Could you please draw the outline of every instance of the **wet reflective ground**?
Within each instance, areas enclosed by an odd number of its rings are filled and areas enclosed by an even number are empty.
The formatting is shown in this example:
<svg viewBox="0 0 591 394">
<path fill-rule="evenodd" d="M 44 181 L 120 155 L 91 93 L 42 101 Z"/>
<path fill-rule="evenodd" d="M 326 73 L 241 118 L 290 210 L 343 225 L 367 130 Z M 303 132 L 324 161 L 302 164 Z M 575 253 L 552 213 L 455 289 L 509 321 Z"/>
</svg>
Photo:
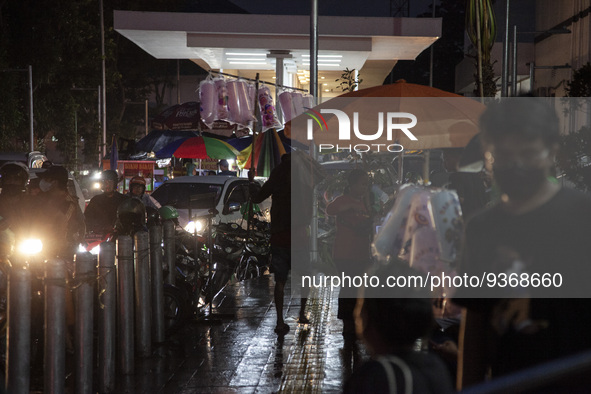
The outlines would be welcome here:
<svg viewBox="0 0 591 394">
<path fill-rule="evenodd" d="M 119 377 L 116 392 L 141 393 L 213 393 L 340 392 L 344 380 L 351 369 L 352 361 L 360 362 L 368 357 L 352 350 L 343 351 L 342 324 L 336 319 L 337 297 L 326 289 L 321 289 L 308 299 L 308 312 L 310 324 L 303 325 L 296 323 L 301 301 L 298 294 L 290 294 L 288 279 L 284 305 L 287 324 L 292 328 L 283 338 L 274 333 L 276 316 L 273 298 L 273 276 L 264 276 L 227 287 L 216 301 L 215 318 L 192 321 L 171 336 L 169 341 L 155 349 L 152 358 L 136 360 L 135 375 L 125 378 Z"/>
</svg>

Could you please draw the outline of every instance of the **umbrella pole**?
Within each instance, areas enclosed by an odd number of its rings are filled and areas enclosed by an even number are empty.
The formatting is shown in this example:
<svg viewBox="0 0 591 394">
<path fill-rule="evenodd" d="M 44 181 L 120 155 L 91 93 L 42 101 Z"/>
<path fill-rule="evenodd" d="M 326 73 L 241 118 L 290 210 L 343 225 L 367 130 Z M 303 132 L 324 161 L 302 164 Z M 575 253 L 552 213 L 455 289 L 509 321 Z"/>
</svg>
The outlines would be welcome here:
<svg viewBox="0 0 591 394">
<path fill-rule="evenodd" d="M 430 160 L 430 150 L 425 150 L 424 153 L 423 175 L 423 185 L 426 186 L 430 184 L 429 174 Z"/>
<path fill-rule="evenodd" d="M 251 149 L 251 166 L 250 170 L 255 175 L 256 168 L 254 163 L 255 159 L 256 133 L 257 129 L 261 126 L 260 111 L 258 104 L 259 80 L 259 73 L 256 73 L 255 84 L 255 101 L 254 105 L 255 115 L 255 122 L 253 126 L 252 151 Z M 252 197 L 249 192 L 247 204 L 247 233 L 246 240 L 249 240 L 253 216 L 253 210 Z"/>
<path fill-rule="evenodd" d="M 399 183 L 402 184 L 404 180 L 404 176 L 403 171 L 404 171 L 403 164 L 404 157 L 404 153 L 403 149 L 400 153 L 399 157 L 398 168 L 399 179 Z"/>
</svg>

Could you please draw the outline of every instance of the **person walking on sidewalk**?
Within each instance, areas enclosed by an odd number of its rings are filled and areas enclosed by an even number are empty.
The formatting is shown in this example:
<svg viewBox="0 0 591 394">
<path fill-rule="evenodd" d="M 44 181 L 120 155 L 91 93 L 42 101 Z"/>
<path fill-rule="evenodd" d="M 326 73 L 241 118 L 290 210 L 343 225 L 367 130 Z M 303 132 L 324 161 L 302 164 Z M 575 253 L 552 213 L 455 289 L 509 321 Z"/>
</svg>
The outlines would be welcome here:
<svg viewBox="0 0 591 394">
<path fill-rule="evenodd" d="M 270 269 L 275 279 L 274 298 L 277 315 L 277 323 L 274 331 L 279 335 L 285 335 L 290 329 L 284 320 L 283 313 L 284 290 L 291 267 L 291 258 L 293 253 L 309 256 L 307 229 L 310 220 L 300 223 L 292 223 L 291 206 L 292 193 L 291 170 L 291 154 L 283 154 L 280 164 L 273 169 L 268 179 L 257 194 L 252 196 L 252 203 L 259 204 L 272 195 L 271 220 L 271 260 Z M 310 323 L 305 312 L 306 298 L 302 296 L 298 322 L 304 324 Z"/>
<path fill-rule="evenodd" d="M 355 169 L 348 174 L 348 184 L 343 195 L 339 196 L 327 205 L 326 210 L 327 215 L 336 216 L 336 235 L 333 250 L 333 256 L 337 269 L 345 275 L 352 277 L 359 275 L 363 275 L 363 271 L 368 268 L 370 256 L 370 244 L 372 220 L 370 215 L 369 188 L 369 180 L 367 174 L 363 170 Z M 342 287 L 339 294 L 337 317 L 343 321 L 343 335 L 346 345 L 354 344 L 356 338 L 354 325 L 353 312 L 356 303 L 357 289 L 353 288 Z"/>
</svg>

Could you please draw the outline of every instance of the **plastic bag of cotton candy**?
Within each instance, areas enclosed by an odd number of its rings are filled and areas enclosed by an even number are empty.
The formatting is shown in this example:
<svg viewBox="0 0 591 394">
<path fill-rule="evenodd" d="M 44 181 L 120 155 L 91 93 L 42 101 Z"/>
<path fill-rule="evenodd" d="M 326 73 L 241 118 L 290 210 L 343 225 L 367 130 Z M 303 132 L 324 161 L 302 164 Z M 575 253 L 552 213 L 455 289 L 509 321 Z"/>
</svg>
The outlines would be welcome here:
<svg viewBox="0 0 591 394">
<path fill-rule="evenodd" d="M 398 258 L 406 261 L 411 265 L 422 258 L 421 255 L 428 254 L 447 264 L 456 262 L 459 257 L 463 227 L 462 215 L 458 196 L 454 191 L 411 185 L 403 185 L 398 192 L 394 206 L 385 218 L 379 231 L 372 245 L 373 254 L 381 263 L 393 258 Z"/>
<path fill-rule="evenodd" d="M 262 126 L 262 132 L 272 128 L 281 128 L 282 126 L 277 117 L 273 99 L 270 90 L 267 86 L 263 85 L 259 88 L 258 95 L 258 99 L 261 116 Z"/>
</svg>

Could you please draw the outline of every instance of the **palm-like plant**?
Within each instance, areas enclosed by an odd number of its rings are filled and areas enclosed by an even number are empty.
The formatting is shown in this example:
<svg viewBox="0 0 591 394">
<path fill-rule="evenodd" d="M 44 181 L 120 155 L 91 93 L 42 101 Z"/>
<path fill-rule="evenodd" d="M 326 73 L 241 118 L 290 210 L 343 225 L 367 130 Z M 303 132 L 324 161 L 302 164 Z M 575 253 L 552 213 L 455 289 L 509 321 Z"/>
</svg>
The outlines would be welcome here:
<svg viewBox="0 0 591 394">
<path fill-rule="evenodd" d="M 494 11 L 491 0 L 468 0 L 466 12 L 466 28 L 469 38 L 476 49 L 477 53 L 477 72 L 476 76 L 477 92 L 480 97 L 491 97 L 495 95 L 496 91 L 496 84 L 494 80 L 494 74 L 491 59 L 491 51 L 495 41 L 497 31 Z"/>
</svg>

